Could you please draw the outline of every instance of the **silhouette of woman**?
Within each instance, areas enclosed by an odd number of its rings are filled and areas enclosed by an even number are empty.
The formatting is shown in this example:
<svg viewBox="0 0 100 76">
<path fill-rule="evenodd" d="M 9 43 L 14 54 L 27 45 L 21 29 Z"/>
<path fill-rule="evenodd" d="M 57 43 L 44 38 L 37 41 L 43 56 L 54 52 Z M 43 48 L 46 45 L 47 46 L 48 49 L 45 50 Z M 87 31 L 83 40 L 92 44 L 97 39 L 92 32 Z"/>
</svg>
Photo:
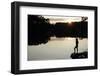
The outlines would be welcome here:
<svg viewBox="0 0 100 76">
<path fill-rule="evenodd" d="M 75 40 L 76 40 L 76 46 L 74 48 L 74 53 L 79 53 L 78 52 L 78 46 L 79 42 L 77 37 Z M 76 51 L 77 49 L 77 52 Z"/>
</svg>

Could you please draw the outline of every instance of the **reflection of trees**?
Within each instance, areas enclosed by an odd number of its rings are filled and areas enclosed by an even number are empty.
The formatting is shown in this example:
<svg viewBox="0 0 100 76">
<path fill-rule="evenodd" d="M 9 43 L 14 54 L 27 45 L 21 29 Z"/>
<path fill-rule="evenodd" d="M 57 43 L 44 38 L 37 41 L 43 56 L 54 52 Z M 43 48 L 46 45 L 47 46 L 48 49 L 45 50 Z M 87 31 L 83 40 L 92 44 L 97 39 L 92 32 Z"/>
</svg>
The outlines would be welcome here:
<svg viewBox="0 0 100 76">
<path fill-rule="evenodd" d="M 87 23 L 86 19 L 87 21 L 86 17 L 82 18 L 82 21 L 78 22 L 73 22 L 71 25 L 67 23 L 60 23 L 60 22 L 55 24 L 51 24 L 49 23 L 49 19 L 45 19 L 44 17 L 37 15 L 28 15 L 28 44 L 31 45 L 37 45 L 43 43 L 47 43 L 51 36 L 62 37 L 78 37 L 85 38 L 83 37 L 87 38 L 87 31 L 88 33 L 87 29 L 88 31 L 87 27 Z"/>
</svg>

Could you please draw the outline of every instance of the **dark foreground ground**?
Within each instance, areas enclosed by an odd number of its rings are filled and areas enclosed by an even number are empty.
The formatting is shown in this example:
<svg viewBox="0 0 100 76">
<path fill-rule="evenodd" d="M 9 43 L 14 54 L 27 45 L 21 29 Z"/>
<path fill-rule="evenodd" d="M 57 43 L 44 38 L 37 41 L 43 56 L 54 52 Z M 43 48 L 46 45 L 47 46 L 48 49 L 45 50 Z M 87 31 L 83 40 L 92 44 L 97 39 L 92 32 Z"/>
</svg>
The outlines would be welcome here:
<svg viewBox="0 0 100 76">
<path fill-rule="evenodd" d="M 77 59 L 88 58 L 88 52 L 86 50 L 85 52 L 77 53 L 72 53 L 71 56 L 72 59 Z"/>
</svg>

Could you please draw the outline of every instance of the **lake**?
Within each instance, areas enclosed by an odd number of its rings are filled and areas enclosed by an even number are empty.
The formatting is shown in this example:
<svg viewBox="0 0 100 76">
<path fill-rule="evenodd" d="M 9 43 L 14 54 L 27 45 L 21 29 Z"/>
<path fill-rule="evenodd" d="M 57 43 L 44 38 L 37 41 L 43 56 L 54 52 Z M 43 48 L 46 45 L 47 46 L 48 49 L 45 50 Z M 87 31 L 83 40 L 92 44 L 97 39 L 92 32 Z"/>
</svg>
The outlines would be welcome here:
<svg viewBox="0 0 100 76">
<path fill-rule="evenodd" d="M 36 45 L 28 46 L 28 59 L 29 61 L 34 60 L 49 60 L 64 59 L 71 59 L 70 56 L 74 51 L 74 48 L 76 44 L 75 43 L 75 38 L 68 37 L 64 38 L 60 38 L 52 37 L 50 38 L 52 39 L 45 44 Z M 79 51 L 80 52 L 88 51 L 88 39 L 86 38 L 82 38 L 84 39 L 78 39 L 79 41 L 79 49 L 78 47 Z"/>
</svg>

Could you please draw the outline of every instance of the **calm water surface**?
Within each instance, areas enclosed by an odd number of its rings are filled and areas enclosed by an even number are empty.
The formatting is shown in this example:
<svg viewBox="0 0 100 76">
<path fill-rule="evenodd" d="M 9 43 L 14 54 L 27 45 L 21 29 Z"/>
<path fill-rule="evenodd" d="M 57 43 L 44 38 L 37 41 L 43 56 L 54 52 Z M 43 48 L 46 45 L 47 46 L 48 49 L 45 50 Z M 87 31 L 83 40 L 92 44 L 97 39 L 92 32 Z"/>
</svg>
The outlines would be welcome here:
<svg viewBox="0 0 100 76">
<path fill-rule="evenodd" d="M 49 60 L 64 59 L 71 59 L 70 56 L 74 51 L 75 43 L 75 38 L 58 38 L 52 37 L 50 41 L 47 42 L 49 43 L 38 45 L 28 46 L 28 60 Z M 86 38 L 82 39 L 78 39 L 79 41 L 79 52 L 88 51 L 88 39 Z"/>
</svg>

